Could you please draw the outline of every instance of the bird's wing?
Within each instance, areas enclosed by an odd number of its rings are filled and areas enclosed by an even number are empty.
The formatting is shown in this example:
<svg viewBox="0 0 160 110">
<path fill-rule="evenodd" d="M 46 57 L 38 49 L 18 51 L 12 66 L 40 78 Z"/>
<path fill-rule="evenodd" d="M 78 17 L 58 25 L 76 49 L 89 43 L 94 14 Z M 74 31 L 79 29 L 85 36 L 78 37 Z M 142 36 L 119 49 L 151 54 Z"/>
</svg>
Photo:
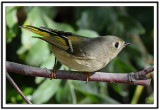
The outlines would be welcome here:
<svg viewBox="0 0 160 110">
<path fill-rule="evenodd" d="M 21 28 L 23 28 L 39 35 L 44 36 L 42 37 L 37 37 L 33 36 L 34 38 L 38 38 L 43 40 L 56 47 L 65 51 L 70 54 L 74 57 L 81 59 L 93 59 L 90 57 L 85 55 L 85 53 L 80 46 L 81 46 L 80 43 L 83 43 L 84 39 L 88 39 L 87 37 L 83 37 L 79 35 L 74 34 L 70 32 L 68 32 L 60 31 L 44 27 L 40 27 L 40 28 L 29 25 L 25 25 L 27 26 L 21 26 Z"/>
<path fill-rule="evenodd" d="M 60 35 L 69 36 L 76 36 L 83 37 L 85 36 L 81 36 L 70 32 L 61 31 L 49 28 L 45 27 L 40 26 L 42 27 L 39 28 L 46 30 L 50 32 L 52 32 L 56 34 L 62 36 Z"/>
</svg>

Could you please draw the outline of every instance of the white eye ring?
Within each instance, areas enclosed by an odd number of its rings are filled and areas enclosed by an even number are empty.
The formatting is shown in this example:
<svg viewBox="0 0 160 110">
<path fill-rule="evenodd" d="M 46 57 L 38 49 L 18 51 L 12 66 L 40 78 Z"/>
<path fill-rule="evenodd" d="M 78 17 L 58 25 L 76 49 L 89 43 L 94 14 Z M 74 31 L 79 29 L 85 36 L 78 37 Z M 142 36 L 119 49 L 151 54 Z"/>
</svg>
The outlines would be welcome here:
<svg viewBox="0 0 160 110">
<path fill-rule="evenodd" d="M 114 44 L 113 42 L 113 45 L 117 50 L 120 46 L 119 42 L 115 42 Z"/>
</svg>

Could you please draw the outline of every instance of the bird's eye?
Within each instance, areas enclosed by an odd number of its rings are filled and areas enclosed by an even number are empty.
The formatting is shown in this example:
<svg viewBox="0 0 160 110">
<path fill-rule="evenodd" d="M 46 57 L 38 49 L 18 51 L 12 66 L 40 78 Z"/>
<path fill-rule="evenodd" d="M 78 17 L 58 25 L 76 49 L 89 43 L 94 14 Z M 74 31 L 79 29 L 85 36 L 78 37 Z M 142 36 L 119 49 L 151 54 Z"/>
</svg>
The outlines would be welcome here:
<svg viewBox="0 0 160 110">
<path fill-rule="evenodd" d="M 118 49 L 119 44 L 117 41 L 114 45 L 116 49 L 117 47 Z"/>
</svg>

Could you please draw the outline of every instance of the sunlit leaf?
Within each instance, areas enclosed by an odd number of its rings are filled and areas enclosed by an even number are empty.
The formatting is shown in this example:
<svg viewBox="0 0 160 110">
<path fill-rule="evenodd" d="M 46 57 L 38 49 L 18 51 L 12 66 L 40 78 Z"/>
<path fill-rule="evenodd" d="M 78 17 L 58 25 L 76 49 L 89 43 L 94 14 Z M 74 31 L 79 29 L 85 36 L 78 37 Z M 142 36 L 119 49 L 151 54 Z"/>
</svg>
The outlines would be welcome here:
<svg viewBox="0 0 160 110">
<path fill-rule="evenodd" d="M 94 37 L 98 37 L 99 36 L 97 32 L 90 30 L 84 29 L 86 30 L 83 29 L 81 29 L 77 31 L 76 34 L 83 36 L 94 38 Z"/>
<path fill-rule="evenodd" d="M 17 8 L 12 6 L 7 6 L 6 9 L 6 38 L 8 39 L 6 39 L 8 43 L 12 41 L 12 39 L 16 36 L 17 32 L 17 27 L 18 25 L 17 24 L 18 22 L 16 14 L 17 12 Z"/>
<path fill-rule="evenodd" d="M 41 104 L 39 103 L 44 103 L 50 99 L 54 94 L 55 96 L 55 94 L 57 91 L 59 87 L 61 80 L 50 80 L 48 79 L 44 81 L 36 90 L 33 94 L 32 97 L 32 102 L 34 103 Z"/>
<path fill-rule="evenodd" d="M 41 41 L 37 42 L 35 45 L 34 44 L 30 50 L 29 48 L 29 51 L 27 55 L 25 61 L 28 63 L 26 64 L 33 65 L 39 65 L 45 61 L 46 61 L 50 54 L 47 43 L 43 41 Z"/>
</svg>

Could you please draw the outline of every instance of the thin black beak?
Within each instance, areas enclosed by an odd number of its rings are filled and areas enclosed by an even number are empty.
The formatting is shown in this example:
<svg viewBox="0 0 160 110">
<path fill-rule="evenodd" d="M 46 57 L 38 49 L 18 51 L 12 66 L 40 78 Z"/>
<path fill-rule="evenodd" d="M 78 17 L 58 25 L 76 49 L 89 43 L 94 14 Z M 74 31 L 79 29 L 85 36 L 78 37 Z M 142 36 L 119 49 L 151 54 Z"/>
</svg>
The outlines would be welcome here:
<svg viewBox="0 0 160 110">
<path fill-rule="evenodd" d="M 125 46 L 130 44 L 132 43 L 126 42 L 124 44 Z"/>
</svg>

